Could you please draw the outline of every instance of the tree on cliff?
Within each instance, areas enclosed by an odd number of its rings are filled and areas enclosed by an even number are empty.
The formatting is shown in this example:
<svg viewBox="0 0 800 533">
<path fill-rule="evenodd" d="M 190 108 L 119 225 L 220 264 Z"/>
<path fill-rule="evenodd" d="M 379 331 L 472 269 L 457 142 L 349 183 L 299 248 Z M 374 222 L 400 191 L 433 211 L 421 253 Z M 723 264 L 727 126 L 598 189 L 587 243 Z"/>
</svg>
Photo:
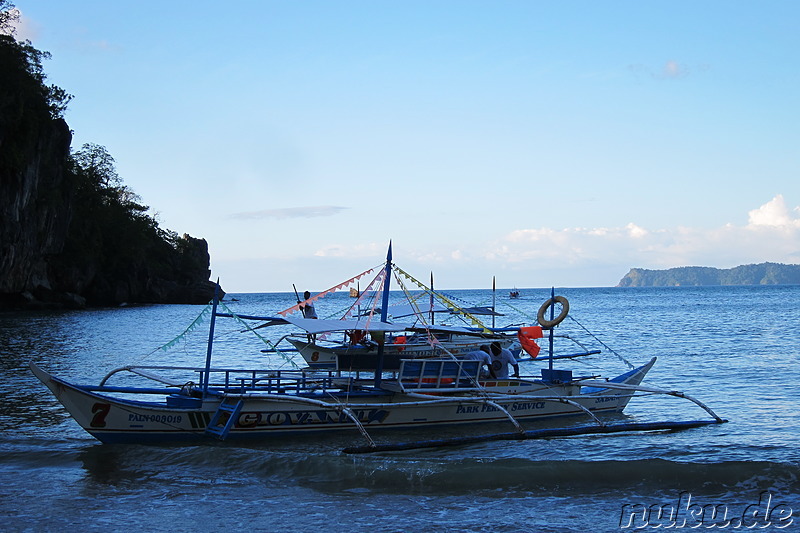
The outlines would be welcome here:
<svg viewBox="0 0 800 533">
<path fill-rule="evenodd" d="M 16 24 L 20 18 L 20 13 L 19 11 L 12 2 L 5 0 L 0 0 L 0 34 L 3 34 L 13 36 L 16 31 Z"/>
<path fill-rule="evenodd" d="M 72 220 L 63 252 L 55 264 L 57 272 L 69 273 L 71 283 L 86 287 L 83 292 L 91 303 L 111 304 L 126 301 L 155 302 L 189 302 L 201 303 L 210 299 L 214 286 L 207 281 L 210 274 L 208 268 L 209 258 L 205 241 L 160 228 L 155 218 L 148 214 L 149 207 L 142 204 L 138 195 L 125 185 L 116 170 L 114 159 L 104 146 L 89 143 L 71 155 L 72 171 L 76 184 L 76 198 Z"/>
<path fill-rule="evenodd" d="M 210 280 L 207 242 L 161 228 L 137 195 L 123 183 L 116 170 L 113 157 L 104 147 L 89 143 L 74 153 L 70 153 L 71 131 L 62 117 L 71 96 L 58 86 L 47 85 L 42 62 L 50 54 L 35 49 L 29 41 L 19 42 L 12 37 L 16 14 L 10 1 L 0 0 L 0 29 L 8 34 L 0 35 L 0 200 L 0 306 L 112 304 L 129 302 L 206 303 L 213 295 L 215 286 Z"/>
<path fill-rule="evenodd" d="M 19 86 L 22 91 L 16 91 L 18 96 L 26 96 L 25 104 L 39 104 L 55 119 L 62 117 L 72 96 L 63 89 L 55 85 L 47 85 L 42 61 L 50 58 L 49 52 L 41 51 L 33 47 L 30 41 L 18 41 L 14 38 L 15 24 L 19 19 L 19 12 L 12 3 L 5 0 L 0 0 L 0 70 L 9 86 Z M 11 106 L 7 106 L 4 112 L 9 110 Z M 9 97 L 8 93 L 3 96 Z"/>
</svg>

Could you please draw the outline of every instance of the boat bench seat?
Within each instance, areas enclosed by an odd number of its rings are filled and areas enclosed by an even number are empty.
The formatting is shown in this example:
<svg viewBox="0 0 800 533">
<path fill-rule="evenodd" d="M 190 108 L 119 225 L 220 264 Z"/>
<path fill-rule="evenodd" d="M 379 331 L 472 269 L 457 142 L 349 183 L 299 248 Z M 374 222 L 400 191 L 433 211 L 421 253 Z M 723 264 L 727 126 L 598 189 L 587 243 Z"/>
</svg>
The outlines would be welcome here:
<svg viewBox="0 0 800 533">
<path fill-rule="evenodd" d="M 473 389 L 477 386 L 477 382 L 481 369 L 481 362 L 476 360 L 428 359 L 419 359 L 415 360 L 400 360 L 399 381 L 400 389 L 404 391 L 424 389 L 446 389 L 450 391 L 461 389 Z"/>
</svg>

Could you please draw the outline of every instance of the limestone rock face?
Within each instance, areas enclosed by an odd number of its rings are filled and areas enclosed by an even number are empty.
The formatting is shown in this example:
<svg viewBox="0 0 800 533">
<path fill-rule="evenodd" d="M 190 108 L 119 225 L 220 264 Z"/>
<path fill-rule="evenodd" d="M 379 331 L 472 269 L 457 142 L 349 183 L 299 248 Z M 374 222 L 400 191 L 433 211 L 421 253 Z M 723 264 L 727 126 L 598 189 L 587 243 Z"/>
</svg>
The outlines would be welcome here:
<svg viewBox="0 0 800 533">
<path fill-rule="evenodd" d="M 35 62 L 31 63 L 31 50 L 0 34 L 0 308 L 62 307 L 79 308 L 88 305 L 116 305 L 124 303 L 179 303 L 204 304 L 212 299 L 216 285 L 210 281 L 208 245 L 205 240 L 161 230 L 154 221 L 135 209 L 127 213 L 117 207 L 112 224 L 99 207 L 107 205 L 102 198 L 88 201 L 85 192 L 86 181 L 76 169 L 70 153 L 72 134 L 67 124 L 53 109 L 52 89 L 46 86 Z"/>
</svg>

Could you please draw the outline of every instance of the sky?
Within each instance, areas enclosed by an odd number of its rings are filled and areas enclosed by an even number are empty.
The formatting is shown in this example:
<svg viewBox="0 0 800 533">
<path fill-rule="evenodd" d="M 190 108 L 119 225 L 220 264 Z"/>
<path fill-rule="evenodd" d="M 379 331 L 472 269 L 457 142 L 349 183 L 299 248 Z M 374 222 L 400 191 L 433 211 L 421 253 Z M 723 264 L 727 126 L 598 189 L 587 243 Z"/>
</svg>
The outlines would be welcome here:
<svg viewBox="0 0 800 533">
<path fill-rule="evenodd" d="M 476 1 L 190 1 L 14 0 L 23 15 L 16 36 L 53 55 L 44 65 L 49 80 L 74 96 L 64 117 L 73 131 L 73 150 L 91 142 L 107 147 L 125 184 L 140 196 L 164 228 L 208 240 L 212 273 L 228 292 L 320 291 L 384 261 L 390 239 L 396 264 L 422 280 L 433 272 L 438 288 L 488 288 L 494 275 L 499 287 L 614 287 L 632 267 L 658 269 L 685 266 L 729 267 L 760 262 L 800 263 L 800 2 L 788 1 Z"/>
</svg>

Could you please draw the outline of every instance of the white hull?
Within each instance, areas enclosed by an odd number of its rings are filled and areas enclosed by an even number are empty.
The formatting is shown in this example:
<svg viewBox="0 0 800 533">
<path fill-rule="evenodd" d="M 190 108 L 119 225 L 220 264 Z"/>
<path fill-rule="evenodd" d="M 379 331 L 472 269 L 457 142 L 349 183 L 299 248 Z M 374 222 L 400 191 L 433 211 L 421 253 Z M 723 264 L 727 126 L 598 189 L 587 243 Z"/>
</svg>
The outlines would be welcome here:
<svg viewBox="0 0 800 533">
<path fill-rule="evenodd" d="M 249 438 L 265 439 L 290 434 L 306 434 L 323 431 L 376 430 L 390 428 L 406 428 L 498 422 L 514 423 L 556 417 L 623 410 L 632 396 L 632 391 L 610 389 L 596 390 L 582 394 L 579 384 L 552 385 L 528 379 L 481 382 L 486 393 L 449 391 L 437 389 L 420 393 L 385 390 L 386 389 L 317 394 L 311 393 L 298 395 L 269 393 L 229 394 L 207 397 L 203 400 L 173 394 L 154 401 L 129 400 L 70 384 L 52 376 L 32 363 L 32 371 L 55 395 L 81 427 L 102 442 L 162 442 L 213 439 L 206 430 L 223 402 L 242 404 L 224 438 L 230 439 Z M 647 364 L 622 376 L 616 383 L 637 386 L 653 364 L 654 359 Z M 387 382 L 387 390 L 393 382 Z"/>
</svg>

